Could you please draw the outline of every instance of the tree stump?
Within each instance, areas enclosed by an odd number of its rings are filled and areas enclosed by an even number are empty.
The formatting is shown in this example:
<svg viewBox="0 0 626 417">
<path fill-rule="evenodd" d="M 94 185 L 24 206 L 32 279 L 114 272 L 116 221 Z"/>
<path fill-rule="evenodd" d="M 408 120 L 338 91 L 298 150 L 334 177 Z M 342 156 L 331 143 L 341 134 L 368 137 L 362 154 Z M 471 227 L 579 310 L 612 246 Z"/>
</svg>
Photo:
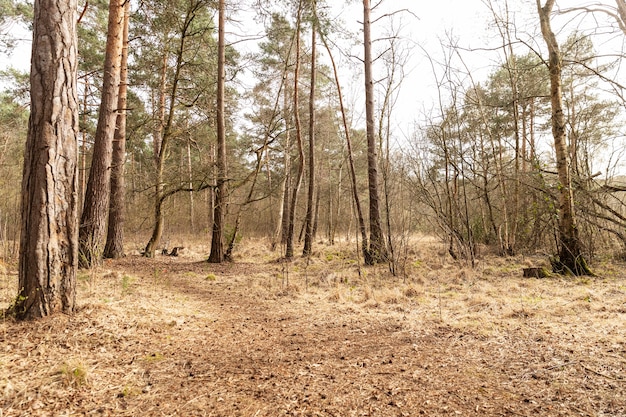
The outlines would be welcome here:
<svg viewBox="0 0 626 417">
<path fill-rule="evenodd" d="M 524 268 L 523 271 L 523 277 L 530 278 L 546 278 L 551 276 L 550 272 L 547 269 L 543 267 L 532 267 L 528 268 Z"/>
</svg>

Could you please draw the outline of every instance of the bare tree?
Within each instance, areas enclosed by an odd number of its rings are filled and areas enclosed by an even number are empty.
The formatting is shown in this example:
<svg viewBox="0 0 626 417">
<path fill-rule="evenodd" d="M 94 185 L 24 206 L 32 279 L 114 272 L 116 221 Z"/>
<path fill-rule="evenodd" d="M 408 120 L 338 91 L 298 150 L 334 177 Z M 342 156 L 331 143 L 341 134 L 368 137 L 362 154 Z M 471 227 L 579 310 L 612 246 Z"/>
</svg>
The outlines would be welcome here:
<svg viewBox="0 0 626 417">
<path fill-rule="evenodd" d="M 366 264 L 372 264 L 373 262 L 370 256 L 368 245 L 368 240 L 362 208 L 358 192 L 355 166 L 350 131 L 347 120 L 345 107 L 343 101 L 343 95 L 336 63 L 325 36 L 320 34 L 321 39 L 328 53 L 332 65 L 335 84 L 337 89 L 337 93 L 339 101 L 340 110 L 342 117 L 342 124 L 346 141 L 348 160 L 354 205 L 355 206 L 359 230 L 361 237 L 361 250 Z M 339 210 L 339 203 L 337 207 Z"/>
<path fill-rule="evenodd" d="M 33 38 L 30 81 L 31 101 L 31 111 L 24 158 L 21 211 L 22 219 L 19 262 L 19 291 L 15 303 L 10 310 L 20 319 L 38 318 L 57 312 L 71 313 L 75 307 L 75 288 L 78 257 L 77 202 L 77 142 L 79 131 L 78 123 L 77 62 L 76 1 L 42 0 L 34 2 Z"/>
<path fill-rule="evenodd" d="M 537 8 L 539 15 L 542 35 L 548 48 L 549 57 L 547 64 L 549 69 L 551 90 L 552 128 L 556 158 L 556 164 L 559 182 L 558 187 L 559 217 L 559 259 L 554 261 L 553 269 L 557 272 L 565 271 L 578 275 L 592 274 L 583 256 L 581 243 L 579 239 L 575 218 L 572 188 L 566 139 L 566 122 L 563 109 L 562 96 L 562 58 L 558 42 L 551 28 L 550 15 L 556 0 L 547 0 L 543 7 L 540 0 L 536 0 Z"/>
</svg>

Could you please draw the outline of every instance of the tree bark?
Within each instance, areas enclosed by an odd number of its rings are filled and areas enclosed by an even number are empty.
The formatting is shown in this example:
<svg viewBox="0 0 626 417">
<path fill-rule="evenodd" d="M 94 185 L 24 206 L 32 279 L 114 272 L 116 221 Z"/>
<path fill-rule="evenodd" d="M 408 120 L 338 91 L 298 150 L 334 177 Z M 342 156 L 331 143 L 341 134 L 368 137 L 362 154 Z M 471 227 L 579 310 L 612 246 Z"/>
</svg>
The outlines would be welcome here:
<svg viewBox="0 0 626 417">
<path fill-rule="evenodd" d="M 102 255 L 102 250 L 101 246 L 105 236 L 107 215 L 108 215 L 113 140 L 116 124 L 120 77 L 120 67 L 122 48 L 123 26 L 123 0 L 111 0 L 109 6 L 109 15 L 102 94 L 97 127 L 94 142 L 94 148 L 91 167 L 85 195 L 85 200 L 79 230 L 79 265 L 84 268 L 89 268 L 99 261 Z"/>
<path fill-rule="evenodd" d="M 78 252 L 77 193 L 78 189 L 77 146 L 79 131 L 79 120 L 77 86 L 77 63 L 76 0 L 63 1 L 55 0 L 36 0 L 34 4 L 33 40 L 30 77 L 31 111 L 25 151 L 22 186 L 20 251 L 19 258 L 19 290 L 15 303 L 10 309 L 20 320 L 42 317 L 57 312 L 72 313 L 75 307 L 75 289 Z"/>
<path fill-rule="evenodd" d="M 128 40 L 130 13 L 130 1 L 125 0 L 123 14 L 123 43 L 120 70 L 120 78 L 118 102 L 118 112 L 113 142 L 113 147 L 111 173 L 111 189 L 107 238 L 104 253 L 105 258 L 117 259 L 124 256 L 125 183 L 124 174 L 126 155 L 125 147 L 126 143 L 127 76 L 128 46 Z"/>
<path fill-rule="evenodd" d="M 225 83 L 225 0 L 219 0 L 218 47 L 218 61 L 217 108 L 217 159 L 216 163 L 218 172 L 215 197 L 214 216 L 211 245 L 211 251 L 208 261 L 212 263 L 220 263 L 224 261 L 224 228 L 226 205 L 226 142 L 224 93 Z"/>
<path fill-rule="evenodd" d="M 575 219 L 573 197 L 566 139 L 566 122 L 563 110 L 562 97 L 562 58 L 556 37 L 551 28 L 550 16 L 555 0 L 547 0 L 542 8 L 540 0 L 536 0 L 540 21 L 542 34 L 548 48 L 549 56 L 548 64 L 550 77 L 552 117 L 552 132 L 554 139 L 557 172 L 559 181 L 558 188 L 559 214 L 559 258 L 553 262 L 553 268 L 555 272 L 566 272 L 578 275 L 592 274 L 587 265 L 582 253 L 582 246 L 579 239 Z"/>
<path fill-rule="evenodd" d="M 364 61 L 365 83 L 366 107 L 366 130 L 368 149 L 367 155 L 368 169 L 369 208 L 370 228 L 370 263 L 383 262 L 387 260 L 387 252 L 382 230 L 379 203 L 378 168 L 378 155 L 375 131 L 374 108 L 374 84 L 372 72 L 371 35 L 370 0 L 363 0 L 364 20 L 363 24 L 364 42 Z"/>
</svg>

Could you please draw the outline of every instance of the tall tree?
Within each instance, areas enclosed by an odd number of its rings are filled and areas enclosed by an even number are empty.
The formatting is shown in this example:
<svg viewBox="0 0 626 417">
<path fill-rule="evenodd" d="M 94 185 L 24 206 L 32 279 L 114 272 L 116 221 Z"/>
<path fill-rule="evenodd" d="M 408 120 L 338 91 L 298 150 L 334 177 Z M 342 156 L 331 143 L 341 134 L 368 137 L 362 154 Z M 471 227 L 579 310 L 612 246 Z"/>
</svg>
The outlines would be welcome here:
<svg viewBox="0 0 626 417">
<path fill-rule="evenodd" d="M 293 186 L 289 208 L 289 212 L 286 242 L 285 258 L 289 259 L 293 258 L 294 252 L 294 240 L 295 214 L 297 206 L 297 200 L 300 187 L 302 180 L 304 168 L 304 154 L 303 150 L 301 122 L 299 114 L 299 78 L 301 54 L 301 42 L 300 37 L 303 5 L 301 0 L 299 0 L 297 8 L 297 14 L 295 32 L 295 56 L 293 98 L 293 105 L 294 119 L 296 139 L 298 147 L 298 165 L 296 177 Z"/>
<path fill-rule="evenodd" d="M 224 259 L 224 226 L 225 219 L 227 183 L 226 160 L 226 138 L 225 115 L 225 96 L 224 92 L 225 86 L 225 0 L 219 0 L 218 7 L 218 64 L 217 69 L 218 73 L 217 96 L 216 100 L 217 106 L 216 119 L 217 131 L 217 157 L 216 161 L 217 169 L 217 175 L 212 235 L 211 250 L 208 261 L 212 263 L 221 263 Z"/>
<path fill-rule="evenodd" d="M 88 268 L 97 263 L 102 255 L 102 244 L 105 236 L 107 215 L 108 215 L 113 141 L 117 118 L 123 31 L 124 13 L 124 0 L 111 0 L 109 4 L 109 14 L 102 93 L 98 122 L 96 130 L 93 154 L 79 231 L 79 266 Z"/>
<path fill-rule="evenodd" d="M 328 53 L 332 66 L 334 79 L 336 87 L 340 109 L 342 125 L 344 132 L 346 143 L 352 193 L 355 208 L 356 212 L 359 230 L 361 237 L 361 250 L 366 264 L 372 264 L 368 244 L 367 230 L 366 230 L 362 207 L 359 198 L 353 149 L 352 146 L 351 133 L 349 128 L 343 99 L 343 95 L 336 63 L 325 36 L 322 32 L 321 39 Z"/>
<path fill-rule="evenodd" d="M 316 39 L 317 29 L 315 8 L 317 2 L 313 1 L 311 6 L 313 9 L 311 24 L 311 58 L 310 81 L 309 107 L 308 158 L 308 171 L 309 176 L 308 181 L 307 208 L 305 222 L 306 229 L 303 252 L 303 256 L 307 256 L 311 254 L 312 250 L 312 245 L 314 225 L 314 197 L 316 184 L 315 163 L 315 124 L 316 126 L 315 111 L 316 77 Z"/>
<path fill-rule="evenodd" d="M 540 0 L 536 0 L 542 34 L 548 49 L 549 56 L 547 64 L 549 70 L 551 91 L 550 91 L 552 114 L 551 119 L 558 177 L 559 225 L 559 259 L 554 261 L 553 267 L 557 273 L 565 271 L 578 275 L 591 274 L 582 252 L 582 247 L 579 237 L 575 219 L 573 194 L 570 173 L 566 133 L 566 122 L 563 108 L 562 95 L 562 58 L 559 45 L 551 26 L 550 15 L 556 0 L 547 0 L 543 7 Z"/>
<path fill-rule="evenodd" d="M 124 0 L 123 21 L 123 43 L 120 70 L 120 78 L 118 102 L 118 111 L 113 143 L 111 173 L 110 188 L 111 186 L 107 238 L 103 257 L 116 259 L 124 256 L 124 216 L 125 194 L 124 170 L 126 155 L 126 118 L 127 96 L 127 82 L 128 40 L 130 13 L 130 0 Z"/>
<path fill-rule="evenodd" d="M 33 37 L 30 80 L 31 98 L 31 113 L 25 151 L 22 187 L 22 222 L 19 263 L 19 292 L 12 310 L 18 318 L 36 318 L 59 312 L 71 313 L 75 307 L 75 287 L 78 252 L 77 237 L 77 150 L 78 124 L 77 63 L 76 0 L 35 0 L 34 7 Z"/>
<path fill-rule="evenodd" d="M 387 252 L 381 224 L 381 218 L 379 204 L 378 163 L 378 149 L 375 130 L 374 109 L 374 83 L 372 71 L 373 62 L 372 55 L 371 26 L 371 9 L 369 0 L 363 0 L 363 7 L 364 63 L 366 104 L 366 122 L 368 174 L 369 206 L 370 230 L 370 261 L 373 263 L 386 261 L 387 256 Z"/>
</svg>

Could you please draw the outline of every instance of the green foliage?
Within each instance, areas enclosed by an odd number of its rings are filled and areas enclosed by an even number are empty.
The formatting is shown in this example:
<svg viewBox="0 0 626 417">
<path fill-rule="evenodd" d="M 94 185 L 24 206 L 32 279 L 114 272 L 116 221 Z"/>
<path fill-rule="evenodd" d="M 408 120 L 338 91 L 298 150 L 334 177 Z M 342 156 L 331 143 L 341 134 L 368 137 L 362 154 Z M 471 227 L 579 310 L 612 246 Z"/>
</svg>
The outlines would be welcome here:
<svg viewBox="0 0 626 417">
<path fill-rule="evenodd" d="M 11 27 L 15 24 L 26 26 L 33 20 L 33 7 L 31 3 L 27 1 L 11 0 L 0 0 L 0 53 L 10 53 L 12 49 L 16 46 L 16 40 L 11 34 Z"/>
</svg>

